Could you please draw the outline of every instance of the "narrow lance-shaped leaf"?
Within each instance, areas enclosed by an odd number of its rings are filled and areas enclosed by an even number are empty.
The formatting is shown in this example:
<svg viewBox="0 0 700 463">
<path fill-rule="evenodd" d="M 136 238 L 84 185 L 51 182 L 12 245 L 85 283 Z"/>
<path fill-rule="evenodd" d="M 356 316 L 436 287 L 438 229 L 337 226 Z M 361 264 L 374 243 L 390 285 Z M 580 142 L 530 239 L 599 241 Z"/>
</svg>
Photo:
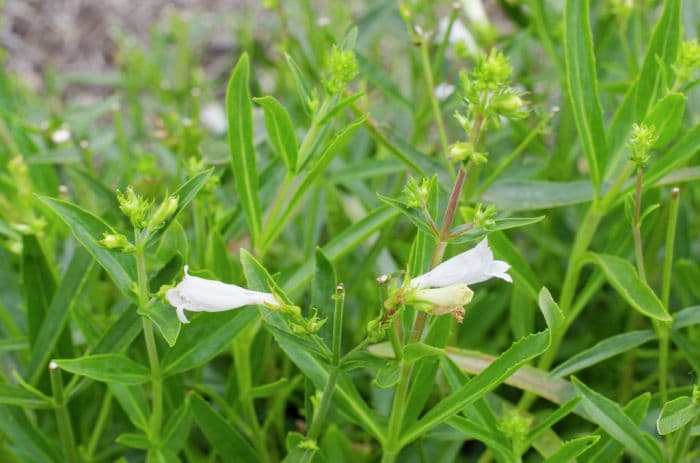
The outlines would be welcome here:
<svg viewBox="0 0 700 463">
<path fill-rule="evenodd" d="M 628 332 L 610 337 L 579 353 L 571 357 L 556 367 L 550 374 L 552 378 L 560 378 L 603 361 L 610 358 L 637 347 L 655 338 L 654 332 L 650 330 Z"/>
<path fill-rule="evenodd" d="M 566 67 L 566 76 L 568 91 L 580 140 L 587 160 L 592 181 L 597 191 L 601 187 L 601 169 L 606 165 L 606 142 L 601 104 L 600 105 L 594 51 L 589 18 L 590 0 L 567 0 L 565 6 L 564 31 L 564 44 Z"/>
<path fill-rule="evenodd" d="M 663 4 L 663 12 L 652 34 L 641 69 L 634 84 L 629 87 L 610 124 L 608 141 L 610 152 L 608 166 L 605 170 L 605 178 L 610 181 L 620 174 L 625 162 L 625 152 L 623 148 L 628 137 L 633 123 L 643 121 L 649 108 L 663 90 L 662 85 L 665 73 L 660 71 L 660 64 L 668 69 L 675 61 L 682 37 L 681 16 L 681 8 L 682 0 L 665 0 Z"/>
<path fill-rule="evenodd" d="M 572 381 L 578 393 L 582 398 L 581 405 L 590 419 L 597 424 L 614 438 L 640 457 L 645 461 L 652 462 L 663 462 L 664 458 L 657 442 L 651 439 L 647 439 L 644 432 L 638 426 L 622 409 L 617 403 L 594 391 L 574 377 Z"/>
<path fill-rule="evenodd" d="M 601 438 L 598 436 L 587 436 L 576 439 L 573 439 L 567 442 L 544 462 L 551 463 L 566 463 L 575 460 L 576 457 L 588 449 L 597 442 Z"/>
<path fill-rule="evenodd" d="M 105 248 L 99 242 L 102 238 L 103 233 L 112 231 L 112 227 L 99 218 L 75 205 L 61 200 L 47 197 L 40 197 L 41 201 L 46 205 L 67 224 L 77 241 L 81 243 L 110 276 L 121 292 L 127 297 L 132 299 L 135 297 L 132 288 L 136 280 L 136 270 L 133 255 L 123 253 Z"/>
<path fill-rule="evenodd" d="M 253 462 L 260 461 L 255 451 L 243 436 L 234 428 L 217 412 L 197 394 L 192 394 L 189 399 L 191 409 L 197 424 L 206 438 L 212 445 L 215 451 L 224 462 L 236 462 L 240 461 Z"/>
<path fill-rule="evenodd" d="M 149 369 L 121 354 L 100 354 L 73 359 L 65 359 L 55 360 L 59 367 L 72 373 L 88 377 L 95 380 L 110 383 L 129 385 L 137 385 L 149 381 L 151 377 Z"/>
<path fill-rule="evenodd" d="M 32 353 L 26 375 L 30 383 L 34 384 L 38 381 L 57 342 L 60 334 L 68 319 L 70 310 L 79 295 L 81 289 L 86 282 L 93 264 L 93 259 L 88 252 L 83 249 L 76 249 L 70 263 L 64 274 L 52 300 L 47 313 L 41 325 Z"/>
<path fill-rule="evenodd" d="M 294 173 L 296 171 L 298 147 L 293 125 L 290 117 L 286 109 L 272 96 L 266 96 L 252 99 L 263 108 L 265 117 L 265 123 L 269 139 L 273 147 L 284 163 L 287 168 L 288 172 Z"/>
<path fill-rule="evenodd" d="M 632 264 L 622 258 L 615 256 L 603 254 L 596 254 L 590 252 L 586 254 L 585 261 L 594 263 L 602 270 L 609 282 L 615 289 L 634 309 L 647 316 L 662 321 L 672 321 L 671 317 L 666 311 L 662 303 L 649 286 L 638 277 L 637 273 Z"/>
<path fill-rule="evenodd" d="M 239 195 L 254 246 L 258 245 L 261 234 L 261 209 L 258 195 L 259 191 L 255 149 L 253 139 L 252 105 L 249 90 L 249 59 L 247 54 L 243 54 L 234 69 L 228 84 L 226 96 L 226 109 L 229 125 L 229 139 L 233 172 L 235 180 L 236 190 Z"/>
<path fill-rule="evenodd" d="M 700 404 L 694 402 L 690 397 L 682 396 L 666 403 L 663 407 L 657 420 L 657 429 L 660 435 L 665 435 L 677 431 L 697 417 L 700 413 Z"/>
</svg>

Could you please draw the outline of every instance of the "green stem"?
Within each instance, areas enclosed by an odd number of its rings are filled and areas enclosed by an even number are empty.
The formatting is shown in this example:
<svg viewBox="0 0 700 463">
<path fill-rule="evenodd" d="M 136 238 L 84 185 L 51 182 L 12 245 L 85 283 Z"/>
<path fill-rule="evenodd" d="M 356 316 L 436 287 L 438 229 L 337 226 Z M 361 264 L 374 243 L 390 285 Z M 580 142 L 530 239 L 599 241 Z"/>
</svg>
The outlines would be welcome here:
<svg viewBox="0 0 700 463">
<path fill-rule="evenodd" d="M 68 411 L 64 393 L 61 372 L 57 364 L 51 361 L 49 365 L 50 378 L 55 409 L 57 425 L 64 455 L 66 462 L 73 463 L 77 463 L 78 459 L 71 420 Z"/>
<path fill-rule="evenodd" d="M 90 461 L 94 460 L 95 451 L 99 442 L 101 436 L 110 414 L 112 402 L 112 395 L 110 390 L 106 389 L 105 395 L 103 397 L 101 407 L 92 431 L 91 436 L 86 449 L 86 460 Z"/>
<path fill-rule="evenodd" d="M 684 426 L 678 436 L 671 456 L 670 463 L 676 463 L 680 462 L 685 453 L 691 438 L 690 434 L 693 426 L 696 420 L 692 420 Z"/>
<path fill-rule="evenodd" d="M 672 270 L 674 254 L 675 240 L 679 207 L 679 199 L 680 191 L 677 187 L 672 190 L 671 203 L 668 221 L 665 248 L 665 255 L 663 267 L 662 292 L 662 303 L 670 313 L 670 308 L 669 304 L 670 296 Z"/>
<path fill-rule="evenodd" d="M 637 168 L 636 182 L 635 187 L 635 200 L 633 222 L 633 234 L 635 253 L 635 259 L 638 273 L 640 278 L 645 282 L 647 281 L 645 267 L 643 249 L 643 245 L 641 235 L 641 197 L 642 193 L 643 171 L 641 168 Z"/>
<path fill-rule="evenodd" d="M 665 247 L 665 255 L 663 267 L 662 292 L 662 302 L 667 311 L 671 312 L 670 303 L 670 292 L 676 230 L 679 207 L 679 198 L 680 190 L 675 187 L 672 192 Z M 662 402 L 665 403 L 668 398 L 668 375 L 669 353 L 669 324 L 662 322 L 658 324 L 657 333 L 659 337 L 659 386 Z"/>
<path fill-rule="evenodd" d="M 143 330 L 151 374 L 152 393 L 152 412 L 149 424 L 149 436 L 152 442 L 158 442 L 162 422 L 163 408 L 163 391 L 162 376 L 157 347 L 155 339 L 152 320 L 144 316 L 142 319 Z M 139 307 L 144 311 L 148 304 L 149 294 L 148 281 L 145 258 L 145 246 L 147 239 L 146 233 L 141 233 L 138 229 L 135 233 L 135 253 L 137 272 L 138 295 Z"/>
<path fill-rule="evenodd" d="M 421 42 L 420 46 L 422 67 L 423 72 L 428 88 L 428 96 L 436 123 L 438 130 L 442 151 L 446 161 L 449 172 L 454 178 L 454 168 L 447 158 L 448 148 L 448 142 L 443 119 L 439 104 L 435 95 L 435 86 L 433 76 L 432 67 L 428 50 L 429 44 L 428 40 L 424 38 Z"/>
<path fill-rule="evenodd" d="M 325 418 L 329 410 L 340 369 L 341 360 L 342 334 L 342 327 L 344 312 L 344 304 L 345 290 L 344 286 L 341 282 L 336 288 L 332 336 L 332 348 L 331 367 L 328 379 L 324 387 L 320 401 L 314 413 L 311 425 L 307 433 L 307 439 L 316 441 L 320 435 L 323 426 L 325 422 Z M 299 461 L 303 462 L 310 462 L 317 451 L 314 449 L 307 449 Z"/>
</svg>

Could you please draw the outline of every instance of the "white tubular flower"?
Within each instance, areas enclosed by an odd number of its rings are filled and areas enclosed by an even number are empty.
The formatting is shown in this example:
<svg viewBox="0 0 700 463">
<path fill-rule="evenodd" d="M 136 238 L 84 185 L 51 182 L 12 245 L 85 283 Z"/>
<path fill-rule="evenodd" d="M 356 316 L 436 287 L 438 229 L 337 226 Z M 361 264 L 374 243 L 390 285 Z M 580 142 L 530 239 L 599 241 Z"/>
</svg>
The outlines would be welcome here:
<svg viewBox="0 0 700 463">
<path fill-rule="evenodd" d="M 472 299 L 473 293 L 466 284 L 462 283 L 452 285 L 438 288 L 422 289 L 417 289 L 412 297 L 413 301 L 428 303 L 441 308 L 450 308 L 461 307 L 469 303 Z"/>
<path fill-rule="evenodd" d="M 512 277 L 506 272 L 511 267 L 506 262 L 494 260 L 493 253 L 489 247 L 487 239 L 483 239 L 477 246 L 442 263 L 430 271 L 411 280 L 410 286 L 414 288 L 442 288 L 460 283 L 469 285 L 485 281 L 492 278 L 499 278 L 512 283 Z"/>
<path fill-rule="evenodd" d="M 199 312 L 217 312 L 230 310 L 249 305 L 266 305 L 276 307 L 280 306 L 271 293 L 258 292 L 230 284 L 188 275 L 188 266 L 184 267 L 185 276 L 179 284 L 166 292 L 166 298 L 169 303 L 176 308 L 177 316 L 182 323 L 190 323 L 184 314 L 184 310 Z"/>
</svg>

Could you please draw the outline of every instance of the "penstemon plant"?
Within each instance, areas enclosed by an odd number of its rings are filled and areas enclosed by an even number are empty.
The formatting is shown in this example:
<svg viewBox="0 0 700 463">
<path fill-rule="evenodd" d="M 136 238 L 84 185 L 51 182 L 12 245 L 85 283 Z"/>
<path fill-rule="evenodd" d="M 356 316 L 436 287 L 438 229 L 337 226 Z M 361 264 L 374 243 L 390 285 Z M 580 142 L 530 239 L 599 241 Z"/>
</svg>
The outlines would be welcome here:
<svg viewBox="0 0 700 463">
<path fill-rule="evenodd" d="M 449 7 L 420 0 L 356 7 L 329 1 L 329 17 L 313 2 L 264 1 L 264 18 L 235 16 L 235 65 L 222 76 L 208 76 L 200 43 L 207 30 L 194 16 L 173 14 L 168 24 L 154 26 L 149 49 L 119 39 L 118 78 L 81 76 L 77 81 L 112 86 L 115 95 L 86 108 L 71 108 L 57 93 L 51 109 L 5 69 L 0 72 L 0 160 L 6 168 L 0 184 L 0 281 L 0 462 L 61 462 L 230 462 L 596 462 L 600 461 L 691 462 L 699 459 L 700 389 L 696 382 L 700 336 L 697 191 L 700 127 L 697 122 L 700 45 L 690 29 L 700 10 L 679 0 L 647 1 L 532 0 L 507 2 L 465 0 Z M 270 36 L 260 39 L 256 26 L 268 20 Z"/>
</svg>

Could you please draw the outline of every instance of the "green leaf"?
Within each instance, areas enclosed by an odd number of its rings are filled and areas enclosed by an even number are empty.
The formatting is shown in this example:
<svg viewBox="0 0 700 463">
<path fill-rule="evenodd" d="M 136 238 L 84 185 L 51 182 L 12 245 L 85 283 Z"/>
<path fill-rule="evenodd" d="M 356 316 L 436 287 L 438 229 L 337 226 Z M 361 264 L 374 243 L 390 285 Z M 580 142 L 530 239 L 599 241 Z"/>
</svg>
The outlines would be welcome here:
<svg viewBox="0 0 700 463">
<path fill-rule="evenodd" d="M 55 361 L 61 368 L 72 373 L 88 377 L 95 380 L 110 383 L 129 385 L 137 385 L 149 381 L 151 377 L 149 369 L 142 365 L 137 363 L 125 356 L 120 354 L 99 354 L 73 359 L 59 359 Z"/>
<path fill-rule="evenodd" d="M 539 216 L 535 217 L 513 217 L 509 218 L 495 219 L 493 224 L 489 225 L 488 229 L 471 228 L 471 223 L 455 227 L 450 232 L 452 235 L 459 234 L 457 237 L 449 239 L 449 243 L 458 244 L 480 240 L 489 233 L 493 232 L 506 230 L 531 225 L 539 222 L 543 220 L 545 216 Z M 470 228 L 467 232 L 462 233 L 465 227 Z"/>
<path fill-rule="evenodd" d="M 556 182 L 532 180 L 519 180 L 494 183 L 481 197 L 482 201 L 493 204 L 502 210 L 513 211 L 548 209 L 589 202 L 593 199 L 594 191 L 589 181 Z"/>
<path fill-rule="evenodd" d="M 312 98 L 312 90 L 311 86 L 305 77 L 303 73 L 291 56 L 285 53 L 285 57 L 288 65 L 292 73 L 302 105 L 307 114 L 309 113 L 309 104 Z"/>
<path fill-rule="evenodd" d="M 402 446 L 406 445 L 423 435 L 428 431 L 447 420 L 494 389 L 526 362 L 544 352 L 550 343 L 548 330 L 523 338 L 516 342 L 505 352 L 486 368 L 482 373 L 468 381 L 465 385 L 440 401 L 435 407 L 430 410 L 417 422 L 406 430 L 400 441 Z"/>
<path fill-rule="evenodd" d="M 333 266 L 320 248 L 317 248 L 315 255 L 315 266 L 311 294 L 311 307 L 318 309 L 318 315 L 320 319 L 328 319 L 318 334 L 325 340 L 327 346 L 331 346 L 331 338 L 334 315 L 334 302 L 333 297 L 335 293 L 337 282 L 336 272 Z"/>
<path fill-rule="evenodd" d="M 261 97 L 253 98 L 253 101 L 262 106 L 264 112 L 266 129 L 268 134 L 269 139 L 274 149 L 283 161 L 289 172 L 296 173 L 298 145 L 291 118 L 285 108 L 272 96 Z"/>
<path fill-rule="evenodd" d="M 365 95 L 364 92 L 357 92 L 359 93 L 352 94 L 344 98 L 327 110 L 325 114 L 319 119 L 318 124 L 320 127 L 328 123 L 338 114 L 344 109 Z"/>
<path fill-rule="evenodd" d="M 52 271 L 37 237 L 33 235 L 22 235 L 21 278 L 24 297 L 29 342 L 33 346 L 37 340 L 42 322 L 45 318 L 55 291 L 56 282 Z"/>
<path fill-rule="evenodd" d="M 0 404 L 20 406 L 19 407 L 31 409 L 49 409 L 54 408 L 54 404 L 46 398 L 29 390 L 23 389 L 3 383 L 0 383 Z"/>
<path fill-rule="evenodd" d="M 430 236 L 434 236 L 435 234 L 425 217 L 419 208 L 412 207 L 402 201 L 379 194 L 376 196 L 383 202 L 395 209 L 406 217 L 422 232 Z M 431 182 L 432 185 L 435 182 Z"/>
<path fill-rule="evenodd" d="M 138 310 L 139 315 L 145 316 L 153 322 L 157 327 L 170 347 L 174 347 L 181 329 L 181 323 L 178 318 L 174 308 L 161 300 L 156 300 L 145 309 Z"/>
<path fill-rule="evenodd" d="M 378 370 L 376 376 L 372 382 L 373 385 L 379 388 L 386 389 L 392 388 L 398 384 L 400 377 L 401 367 L 397 361 L 392 360 L 385 363 L 383 367 Z"/>
<path fill-rule="evenodd" d="M 152 445 L 147 436 L 143 434 L 131 433 L 123 433 L 116 438 L 116 442 L 127 447 L 139 449 L 146 450 L 152 447 Z"/>
<path fill-rule="evenodd" d="M 655 127 L 654 133 L 657 138 L 653 147 L 660 148 L 668 144 L 675 136 L 681 125 L 686 103 L 686 96 L 680 93 L 670 93 L 657 102 L 652 108 L 644 119 L 644 123 L 649 127 Z M 661 160 L 663 156 L 657 162 Z"/>
<path fill-rule="evenodd" d="M 411 363 L 427 357 L 440 356 L 444 355 L 444 349 L 443 349 L 419 342 L 407 344 L 403 349 L 403 358 L 406 363 Z"/>
<path fill-rule="evenodd" d="M 690 161 L 700 149 L 700 124 L 697 124 L 691 129 L 685 132 L 681 138 L 657 160 L 650 165 L 649 169 L 644 176 L 644 186 L 651 185 L 666 175 L 666 174 Z"/>
<path fill-rule="evenodd" d="M 619 457 L 624 451 L 624 446 L 614 439 L 604 430 L 600 429 L 593 434 L 601 437 L 601 439 L 581 456 L 580 461 L 587 463 L 596 463 L 602 461 L 617 461 Z M 645 419 L 651 398 L 651 394 L 647 392 L 638 396 L 631 400 L 624 406 L 623 410 L 639 427 Z"/>
<path fill-rule="evenodd" d="M 662 303 L 647 284 L 639 278 L 635 269 L 629 262 L 619 257 L 605 254 L 597 254 L 589 252 L 584 259 L 587 262 L 591 262 L 599 266 L 612 286 L 634 309 L 647 316 L 662 321 L 672 321 L 671 317 L 666 311 Z"/>
<path fill-rule="evenodd" d="M 18 407 L 0 406 L 0 430 L 8 441 L 12 442 L 12 446 L 13 452 L 21 459 L 18 461 L 35 462 L 60 462 L 64 461 L 60 453 L 47 439 L 44 432 L 37 429 L 27 417 L 26 413 Z"/>
<path fill-rule="evenodd" d="M 577 392 L 582 399 L 581 405 L 590 419 L 598 425 L 615 439 L 644 460 L 650 462 L 663 462 L 664 458 L 657 442 L 646 438 L 644 433 L 639 427 L 622 409 L 617 403 L 595 392 L 577 379 L 573 377 L 572 382 Z"/>
<path fill-rule="evenodd" d="M 554 333 L 558 333 L 561 329 L 564 323 L 564 316 L 561 310 L 552 297 L 550 292 L 546 287 L 542 287 L 539 294 L 538 301 L 538 305 L 543 314 L 543 315 L 550 330 Z"/>
<path fill-rule="evenodd" d="M 623 148 L 628 138 L 633 123 L 643 121 L 651 105 L 664 92 L 662 65 L 668 69 L 675 61 L 682 37 L 681 16 L 681 0 L 665 0 L 663 4 L 663 12 L 652 34 L 642 66 L 633 85 L 629 87 L 610 124 L 608 142 L 610 152 L 608 166 L 605 173 L 607 180 L 615 179 L 622 169 L 626 161 L 626 154 Z"/>
<path fill-rule="evenodd" d="M 695 419 L 700 413 L 700 404 L 694 403 L 690 397 L 682 396 L 665 403 L 657 420 L 657 429 L 659 434 L 664 435 L 671 433 L 680 429 Z"/>
<path fill-rule="evenodd" d="M 651 340 L 656 338 L 655 333 L 650 330 L 644 330 L 625 333 L 611 337 L 599 342 L 592 347 L 578 353 L 556 367 L 550 374 L 554 378 L 560 378 L 571 374 L 578 371 L 635 348 Z"/>
<path fill-rule="evenodd" d="M 587 436 L 578 438 L 568 441 L 558 450 L 544 461 L 551 463 L 565 463 L 576 460 L 574 459 L 599 441 L 600 437 L 598 436 Z"/>
<path fill-rule="evenodd" d="M 150 413 L 146 397 L 143 388 L 138 386 L 132 386 L 114 383 L 110 383 L 108 387 L 134 426 L 146 432 L 149 432 L 149 419 Z"/>
<path fill-rule="evenodd" d="M 83 249 L 76 249 L 72 258 L 51 301 L 47 314 L 43 320 L 33 347 L 31 357 L 25 375 L 31 384 L 36 384 L 45 370 L 49 358 L 54 350 L 60 334 L 68 319 L 70 311 L 75 301 L 80 294 L 92 267 L 93 259 L 91 255 Z"/>
<path fill-rule="evenodd" d="M 236 188 L 245 214 L 248 227 L 254 247 L 258 246 L 261 235 L 261 208 L 258 195 L 259 190 L 256 161 L 256 156 L 253 139 L 252 105 L 249 90 L 249 60 L 248 55 L 244 53 L 239 60 L 234 69 L 228 84 L 226 96 L 226 109 L 229 126 L 229 137 L 232 165 Z"/>
<path fill-rule="evenodd" d="M 258 312 L 251 307 L 216 313 L 208 313 L 201 316 L 193 317 L 191 322 L 180 334 L 175 345 L 167 352 L 162 362 L 164 374 L 170 375 L 182 372 L 203 365 L 230 346 L 230 342 L 247 326 L 258 317 Z"/>
<path fill-rule="evenodd" d="M 171 415 L 166 424 L 161 435 L 162 446 L 176 453 L 178 453 L 185 445 L 194 420 L 190 411 L 190 401 L 186 400 Z"/>
<path fill-rule="evenodd" d="M 242 435 L 233 427 L 217 412 L 197 394 L 192 394 L 189 398 L 190 406 L 196 423 L 206 438 L 210 443 L 223 462 L 230 462 L 232 463 L 241 461 L 252 462 L 256 462 L 260 461 L 255 451 Z"/>
<path fill-rule="evenodd" d="M 136 280 L 136 273 L 134 256 L 105 248 L 99 242 L 102 238 L 103 233 L 112 231 L 112 227 L 97 217 L 73 204 L 64 201 L 46 197 L 42 197 L 39 199 L 66 223 L 77 241 L 81 243 L 110 276 L 119 290 L 128 298 L 133 299 L 135 298 L 132 288 Z"/>
<path fill-rule="evenodd" d="M 602 177 L 601 170 L 606 164 L 606 139 L 604 127 L 602 109 L 599 98 L 594 50 L 589 18 L 590 8 L 590 0 L 567 0 L 565 5 L 564 18 L 564 44 L 567 87 L 580 140 L 588 162 L 588 166 L 596 192 L 600 189 Z"/>
<path fill-rule="evenodd" d="M 327 167 L 340 150 L 349 140 L 352 135 L 364 122 L 364 118 L 360 118 L 338 132 L 300 182 L 296 183 L 294 190 L 289 195 L 289 200 L 284 210 L 279 217 L 276 216 L 270 219 L 273 221 L 263 239 L 263 248 L 267 248 L 271 243 L 283 230 L 286 224 L 307 192 L 324 173 Z M 305 161 L 300 159 L 301 162 Z"/>
</svg>

